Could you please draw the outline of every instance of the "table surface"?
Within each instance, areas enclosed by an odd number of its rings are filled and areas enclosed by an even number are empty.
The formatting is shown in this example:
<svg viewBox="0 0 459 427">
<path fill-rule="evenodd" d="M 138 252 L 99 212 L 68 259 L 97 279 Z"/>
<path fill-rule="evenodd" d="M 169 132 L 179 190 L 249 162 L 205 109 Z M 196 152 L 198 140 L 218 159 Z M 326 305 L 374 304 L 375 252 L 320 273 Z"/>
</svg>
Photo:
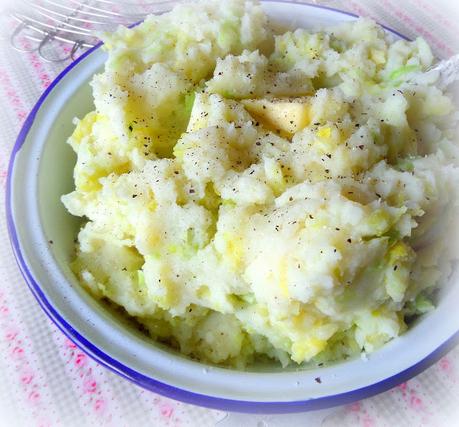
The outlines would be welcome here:
<svg viewBox="0 0 459 427">
<path fill-rule="evenodd" d="M 345 426 L 446 426 L 459 425 L 459 348 L 454 349 L 428 370 L 408 382 L 380 395 L 349 405 L 317 413 L 288 416 L 244 416 L 206 409 L 177 402 L 143 390 L 103 368 L 78 349 L 56 328 L 41 310 L 22 279 L 12 255 L 6 229 L 4 210 L 4 195 L 9 155 L 20 128 L 30 110 L 42 92 L 68 63 L 53 64 L 45 63 L 35 52 L 19 53 L 10 47 L 8 38 L 13 24 L 8 21 L 1 26 L 0 43 L 0 194 L 0 274 L 0 426 L 165 426 L 284 426 L 302 425 Z M 317 3 L 347 10 L 360 15 L 368 16 L 411 37 L 422 35 L 440 58 L 448 57 L 459 51 L 459 9 L 453 0 L 436 0 L 435 5 L 429 0 L 345 0 L 339 1 L 318 1 Z"/>
</svg>

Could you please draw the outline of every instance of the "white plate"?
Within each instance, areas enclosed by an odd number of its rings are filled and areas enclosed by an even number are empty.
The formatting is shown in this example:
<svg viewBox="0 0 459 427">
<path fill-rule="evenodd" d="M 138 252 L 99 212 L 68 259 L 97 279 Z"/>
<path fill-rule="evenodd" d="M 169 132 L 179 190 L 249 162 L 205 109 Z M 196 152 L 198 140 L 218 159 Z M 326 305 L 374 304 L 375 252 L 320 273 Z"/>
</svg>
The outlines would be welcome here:
<svg viewBox="0 0 459 427">
<path fill-rule="evenodd" d="M 359 359 L 342 362 L 334 366 L 311 370 L 280 369 L 276 366 L 256 372 L 245 372 L 207 366 L 184 357 L 148 340 L 93 299 L 79 286 L 68 265 L 72 257 L 75 236 L 80 222 L 67 213 L 60 201 L 60 196 L 73 190 L 72 174 L 76 156 L 64 141 L 73 132 L 72 117 L 81 117 L 93 108 L 89 80 L 103 65 L 107 55 L 96 47 L 67 67 L 42 96 L 28 118 L 19 136 L 11 158 L 7 191 L 7 213 L 10 236 L 18 263 L 30 288 L 45 311 L 66 335 L 94 359 L 123 376 L 148 389 L 179 400 L 216 408 L 246 412 L 279 412 L 302 411 L 333 406 L 363 398 L 388 389 L 420 372 L 444 354 L 459 338 L 459 319 L 457 307 L 459 286 L 451 286 L 446 289 L 436 310 L 420 319 L 402 336 L 392 341 L 370 356 L 367 361 Z M 272 21 L 296 27 L 310 27 L 353 20 L 354 16 L 338 11 L 316 6 L 275 1 L 262 3 Z"/>
</svg>

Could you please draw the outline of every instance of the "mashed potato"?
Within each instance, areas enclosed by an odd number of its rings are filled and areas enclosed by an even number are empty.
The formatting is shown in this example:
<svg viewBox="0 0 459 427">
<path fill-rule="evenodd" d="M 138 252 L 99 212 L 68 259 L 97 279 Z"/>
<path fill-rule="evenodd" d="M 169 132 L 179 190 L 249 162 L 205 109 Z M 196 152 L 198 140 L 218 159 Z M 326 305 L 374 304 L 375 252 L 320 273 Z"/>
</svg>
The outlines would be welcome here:
<svg viewBox="0 0 459 427">
<path fill-rule="evenodd" d="M 257 2 L 208 0 L 195 4 L 183 4 L 165 15 L 148 17 L 142 25 L 103 36 L 108 56 L 104 71 L 92 79 L 95 109 L 77 122 L 69 142 L 79 157 L 74 172 L 75 190 L 61 199 L 71 214 L 87 219 L 78 236 L 77 253 L 73 268 L 81 283 L 97 298 L 105 298 L 120 306 L 147 329 L 150 336 L 202 361 L 241 367 L 260 357 L 287 363 L 320 363 L 374 350 L 407 329 L 405 319 L 432 309 L 431 295 L 444 276 L 452 252 L 437 235 L 438 224 L 449 224 L 459 173 L 454 163 L 459 151 L 452 141 L 456 118 L 451 100 L 435 85 L 436 75 L 424 73 L 435 60 L 425 40 L 390 42 L 382 28 L 366 18 L 318 31 L 301 29 L 276 35 L 270 30 L 266 16 Z"/>
</svg>

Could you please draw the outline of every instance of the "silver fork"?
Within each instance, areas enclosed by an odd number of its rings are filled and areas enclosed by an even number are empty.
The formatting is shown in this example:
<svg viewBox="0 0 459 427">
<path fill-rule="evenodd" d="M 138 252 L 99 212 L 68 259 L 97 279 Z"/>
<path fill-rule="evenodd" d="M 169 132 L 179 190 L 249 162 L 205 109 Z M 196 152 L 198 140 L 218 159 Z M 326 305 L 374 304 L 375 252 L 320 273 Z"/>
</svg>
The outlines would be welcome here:
<svg viewBox="0 0 459 427">
<path fill-rule="evenodd" d="M 7 12 L 17 23 L 15 28 L 11 34 L 10 43 L 18 51 L 36 51 L 47 62 L 60 62 L 75 58 L 78 51 L 92 47 L 97 44 L 99 40 L 95 34 L 100 31 L 112 31 L 119 25 L 128 26 L 142 20 L 150 13 L 161 13 L 171 8 L 177 1 L 168 0 L 164 1 L 144 1 L 140 0 L 128 1 L 96 0 L 67 0 L 63 1 L 51 0 L 18 0 L 13 8 L 10 8 Z M 69 47 L 64 55 L 56 56 L 53 44 L 63 44 Z"/>
</svg>

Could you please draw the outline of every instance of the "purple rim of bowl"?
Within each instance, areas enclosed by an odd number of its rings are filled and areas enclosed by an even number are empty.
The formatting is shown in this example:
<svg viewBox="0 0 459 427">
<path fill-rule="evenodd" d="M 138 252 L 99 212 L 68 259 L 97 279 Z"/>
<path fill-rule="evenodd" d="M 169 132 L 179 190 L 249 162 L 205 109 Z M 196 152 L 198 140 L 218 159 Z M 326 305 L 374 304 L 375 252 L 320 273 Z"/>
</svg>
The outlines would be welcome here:
<svg viewBox="0 0 459 427">
<path fill-rule="evenodd" d="M 158 381 L 153 378 L 142 374 L 112 358 L 109 354 L 103 352 L 94 344 L 78 333 L 49 302 L 41 289 L 40 284 L 35 281 L 22 255 L 12 214 L 11 199 L 12 173 L 16 156 L 25 141 L 29 131 L 42 104 L 53 89 L 74 67 L 102 45 L 101 42 L 87 51 L 63 70 L 43 93 L 27 117 L 14 145 L 9 162 L 6 191 L 6 212 L 8 232 L 14 255 L 23 276 L 32 293 L 45 313 L 70 340 L 98 363 L 139 386 L 151 391 L 179 401 L 215 409 L 230 411 L 250 413 L 289 413 L 323 409 L 349 403 L 372 396 L 390 389 L 422 372 L 438 360 L 459 342 L 459 330 L 446 341 L 425 358 L 409 368 L 379 382 L 358 389 L 343 393 L 299 401 L 283 402 L 266 402 L 244 401 L 221 398 L 200 394 L 175 387 Z M 334 8 L 313 4 L 301 3 L 306 6 L 329 10 L 349 16 L 358 17 L 357 15 Z M 411 39 L 390 28 L 383 26 L 388 32 L 392 33 L 405 40 Z M 287 4 L 299 4 L 290 0 L 263 0 L 267 2 L 279 2 Z"/>
</svg>

